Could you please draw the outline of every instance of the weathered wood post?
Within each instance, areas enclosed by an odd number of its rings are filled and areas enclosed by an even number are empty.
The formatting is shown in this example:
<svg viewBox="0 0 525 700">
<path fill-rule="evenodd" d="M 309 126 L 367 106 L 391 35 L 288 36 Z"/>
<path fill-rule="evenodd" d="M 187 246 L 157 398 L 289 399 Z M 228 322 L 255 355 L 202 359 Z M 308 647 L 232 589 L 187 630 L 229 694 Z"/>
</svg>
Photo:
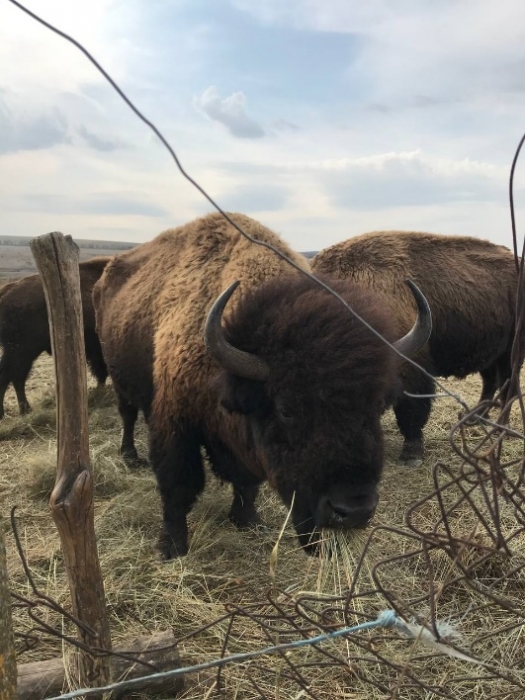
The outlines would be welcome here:
<svg viewBox="0 0 525 700">
<path fill-rule="evenodd" d="M 65 565 L 69 581 L 73 612 L 92 632 L 81 629 L 77 632 L 82 642 L 92 647 L 111 649 L 111 641 L 103 583 L 97 549 L 94 526 L 93 483 L 89 457 L 87 399 L 87 386 L 83 322 L 80 289 L 78 248 L 70 236 L 55 232 L 31 240 L 31 250 L 42 279 L 46 300 L 55 370 L 57 405 L 57 472 L 55 486 L 50 499 L 52 515 L 60 534 Z M 96 687 L 110 682 L 110 663 L 108 657 L 95 657 L 85 652 L 78 652 L 78 681 L 81 687 Z"/>
<path fill-rule="evenodd" d="M 11 599 L 8 581 L 7 565 L 4 538 L 3 520 L 0 515 L 0 700 L 15 700 L 17 687 L 17 674 L 12 626 L 11 621 Z"/>
</svg>

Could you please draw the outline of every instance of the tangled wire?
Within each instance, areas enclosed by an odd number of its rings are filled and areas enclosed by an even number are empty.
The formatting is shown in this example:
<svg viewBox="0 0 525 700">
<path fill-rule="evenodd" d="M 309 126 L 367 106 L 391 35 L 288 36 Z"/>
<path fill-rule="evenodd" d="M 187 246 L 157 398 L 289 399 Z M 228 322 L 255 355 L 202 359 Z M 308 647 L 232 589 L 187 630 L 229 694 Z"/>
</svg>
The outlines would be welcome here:
<svg viewBox="0 0 525 700">
<path fill-rule="evenodd" d="M 525 697 L 525 645 L 522 640 L 525 621 L 525 481 L 523 447 L 518 458 L 509 446 L 515 439 L 525 445 L 525 407 L 519 384 L 522 327 L 525 319 L 523 274 L 524 256 L 518 253 L 512 192 L 514 171 L 524 136 L 513 160 L 510 182 L 510 201 L 518 289 L 510 398 L 504 407 L 495 402 L 464 413 L 450 431 L 449 440 L 460 466 L 454 470 L 439 461 L 433 468 L 434 490 L 409 507 L 403 528 L 379 526 L 371 531 L 359 556 L 351 581 L 344 594 L 331 596 L 274 588 L 263 598 L 239 604 L 228 602 L 223 615 L 175 641 L 182 651 L 189 639 L 205 635 L 218 639 L 215 661 L 208 665 L 218 668 L 213 684 L 217 691 L 227 691 L 230 664 L 240 665 L 257 698 L 275 699 L 277 687 L 282 697 L 322 699 L 334 696 L 334 682 L 340 689 L 340 697 L 368 697 L 374 689 L 387 698 L 450 698 L 482 696 L 485 700 Z M 34 647 L 45 637 L 59 637 L 64 644 L 87 650 L 94 656 L 116 655 L 115 652 L 86 645 L 44 620 L 43 609 L 51 610 L 89 636 L 90 630 L 63 607 L 36 587 L 19 540 L 13 511 L 12 522 L 18 549 L 31 590 L 31 597 L 13 593 L 13 606 L 25 609 L 32 623 L 29 632 L 16 632 L 20 654 Z M 183 174 L 221 211 L 210 197 L 182 169 L 176 155 L 155 126 L 148 122 L 82 46 L 28 11 L 14 0 L 10 1 L 76 45 L 106 77 L 135 113 L 151 127 L 169 150 Z M 335 638 L 328 637 L 333 631 L 360 626 L 376 618 L 386 608 L 394 611 L 405 627 L 377 627 L 348 631 Z M 234 659 L 236 653 L 264 639 L 273 650 L 273 656 Z M 376 541 L 388 537 L 392 554 L 375 561 L 372 553 Z M 144 675 L 158 670 L 153 663 L 134 657 L 133 650 L 117 655 L 144 666 Z M 516 405 L 521 419 L 521 429 L 508 427 L 511 410 Z M 284 646 L 320 636 L 324 639 L 290 649 Z M 480 408 L 500 411 L 494 422 Z M 331 690 L 326 691 L 328 676 Z"/>
</svg>

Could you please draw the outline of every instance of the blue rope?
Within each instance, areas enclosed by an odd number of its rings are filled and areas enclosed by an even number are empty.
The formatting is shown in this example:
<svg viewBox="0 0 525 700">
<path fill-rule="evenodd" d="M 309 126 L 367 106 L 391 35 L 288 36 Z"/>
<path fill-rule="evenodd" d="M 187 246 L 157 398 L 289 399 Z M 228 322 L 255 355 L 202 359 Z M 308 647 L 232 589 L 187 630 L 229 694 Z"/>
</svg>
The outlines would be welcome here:
<svg viewBox="0 0 525 700">
<path fill-rule="evenodd" d="M 321 642 L 358 632 L 375 628 L 386 628 L 404 625 L 403 621 L 399 619 L 393 610 L 387 610 L 380 613 L 378 617 L 374 620 L 313 637 L 268 647 L 254 651 L 235 654 L 208 662 L 149 675 L 112 684 L 104 687 L 79 689 L 50 699 L 48 700 L 70 700 L 79 696 L 99 694 L 105 692 L 130 688 L 147 680 L 159 680 L 177 677 L 186 674 L 200 671 L 215 667 L 220 667 L 230 663 L 245 661 L 260 656 L 317 644 Z"/>
</svg>

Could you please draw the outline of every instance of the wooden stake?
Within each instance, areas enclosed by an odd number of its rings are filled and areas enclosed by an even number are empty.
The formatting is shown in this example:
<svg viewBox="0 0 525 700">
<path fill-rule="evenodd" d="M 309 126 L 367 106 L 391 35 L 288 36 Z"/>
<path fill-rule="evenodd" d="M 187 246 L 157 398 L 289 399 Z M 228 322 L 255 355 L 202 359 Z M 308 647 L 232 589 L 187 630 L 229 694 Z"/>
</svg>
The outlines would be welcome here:
<svg viewBox="0 0 525 700">
<path fill-rule="evenodd" d="M 55 370 L 57 405 L 57 469 L 56 482 L 50 501 L 52 515 L 60 535 L 71 596 L 73 615 L 81 620 L 88 628 L 78 630 L 81 641 L 92 647 L 111 649 L 111 642 L 104 590 L 94 530 L 93 484 L 89 458 L 86 369 L 78 262 L 79 258 L 78 248 L 71 237 L 55 232 L 31 240 L 31 250 L 42 279 L 46 300 Z M 79 652 L 77 681 L 81 687 L 96 687 L 110 682 L 110 663 L 107 657 L 95 657 L 85 652 Z"/>
<path fill-rule="evenodd" d="M 17 674 L 11 616 L 11 597 L 9 588 L 5 546 L 3 521 L 0 516 L 0 700 L 16 700 Z"/>
</svg>

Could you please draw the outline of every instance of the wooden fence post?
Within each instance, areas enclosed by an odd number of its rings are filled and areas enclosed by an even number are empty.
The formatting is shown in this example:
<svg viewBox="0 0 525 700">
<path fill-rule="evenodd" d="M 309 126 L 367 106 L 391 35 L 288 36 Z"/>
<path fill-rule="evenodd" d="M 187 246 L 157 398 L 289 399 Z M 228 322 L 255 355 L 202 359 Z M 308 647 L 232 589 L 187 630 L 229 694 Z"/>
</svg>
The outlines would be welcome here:
<svg viewBox="0 0 525 700">
<path fill-rule="evenodd" d="M 17 674 L 11 616 L 11 598 L 8 580 L 3 521 L 0 515 L 0 700 L 15 700 L 17 687 Z"/>
<path fill-rule="evenodd" d="M 57 405 L 57 472 L 55 486 L 50 499 L 51 512 L 60 535 L 72 602 L 72 611 L 91 631 L 79 629 L 80 641 L 92 647 L 111 649 L 110 631 L 105 602 L 105 597 L 94 529 L 93 482 L 89 457 L 86 369 L 82 309 L 81 305 L 78 248 L 70 236 L 55 232 L 32 239 L 30 246 L 43 283 L 50 327 L 51 342 L 55 368 Z M 81 651 L 78 656 L 78 681 L 81 687 L 94 687 L 111 682 L 109 657 L 96 657 Z"/>
</svg>

